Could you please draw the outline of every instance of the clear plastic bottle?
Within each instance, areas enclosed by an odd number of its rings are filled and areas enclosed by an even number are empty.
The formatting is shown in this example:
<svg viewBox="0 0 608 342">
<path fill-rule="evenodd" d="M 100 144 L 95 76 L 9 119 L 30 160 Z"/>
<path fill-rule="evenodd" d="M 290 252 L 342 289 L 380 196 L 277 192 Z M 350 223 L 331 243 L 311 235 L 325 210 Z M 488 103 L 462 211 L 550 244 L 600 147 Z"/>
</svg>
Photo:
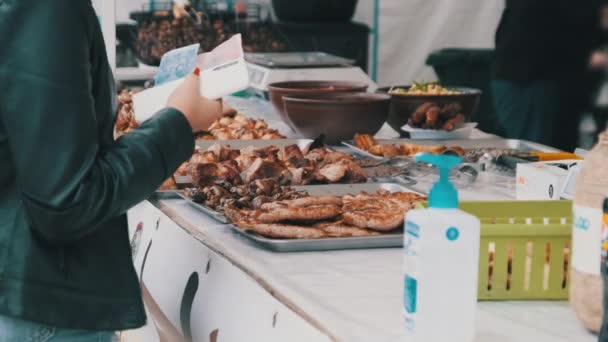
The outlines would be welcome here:
<svg viewBox="0 0 608 342">
<path fill-rule="evenodd" d="M 417 160 L 436 165 L 440 170 L 440 179 L 432 188 L 429 195 L 429 209 L 410 210 L 406 215 L 404 241 L 404 310 L 406 326 L 407 341 L 417 342 L 438 341 L 453 341 L 466 342 L 473 341 L 475 334 L 475 314 L 476 310 L 480 237 L 480 222 L 476 217 L 458 209 L 458 193 L 448 179 L 449 169 L 460 163 L 460 158 L 450 156 L 422 155 Z"/>
</svg>

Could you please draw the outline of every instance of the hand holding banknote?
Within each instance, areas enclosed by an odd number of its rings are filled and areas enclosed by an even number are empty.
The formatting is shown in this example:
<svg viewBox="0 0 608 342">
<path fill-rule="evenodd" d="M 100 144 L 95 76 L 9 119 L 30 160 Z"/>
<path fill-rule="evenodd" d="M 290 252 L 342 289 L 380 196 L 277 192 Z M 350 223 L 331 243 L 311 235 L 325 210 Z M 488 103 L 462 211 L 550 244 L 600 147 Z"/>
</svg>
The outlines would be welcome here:
<svg viewBox="0 0 608 342">
<path fill-rule="evenodd" d="M 184 81 L 176 88 L 170 96 L 167 102 L 167 106 L 179 110 L 186 118 L 192 128 L 192 132 L 198 132 L 207 129 L 215 120 L 221 116 L 222 112 L 222 105 L 221 101 L 210 100 L 204 97 L 200 96 L 200 83 L 198 67 L 195 72 L 185 77 Z"/>
</svg>

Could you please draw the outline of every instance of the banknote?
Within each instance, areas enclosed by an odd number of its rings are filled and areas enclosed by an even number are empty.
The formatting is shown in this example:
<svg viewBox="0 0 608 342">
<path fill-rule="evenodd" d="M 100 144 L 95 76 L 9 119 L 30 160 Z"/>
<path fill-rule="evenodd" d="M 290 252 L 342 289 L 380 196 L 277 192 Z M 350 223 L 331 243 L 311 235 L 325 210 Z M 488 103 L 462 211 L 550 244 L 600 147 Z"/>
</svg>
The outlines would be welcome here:
<svg viewBox="0 0 608 342">
<path fill-rule="evenodd" d="M 172 50 L 163 55 L 158 71 L 155 77 L 155 85 L 159 85 L 185 77 L 189 73 L 197 66 L 198 52 L 199 52 L 200 44 L 195 44 Z"/>
</svg>

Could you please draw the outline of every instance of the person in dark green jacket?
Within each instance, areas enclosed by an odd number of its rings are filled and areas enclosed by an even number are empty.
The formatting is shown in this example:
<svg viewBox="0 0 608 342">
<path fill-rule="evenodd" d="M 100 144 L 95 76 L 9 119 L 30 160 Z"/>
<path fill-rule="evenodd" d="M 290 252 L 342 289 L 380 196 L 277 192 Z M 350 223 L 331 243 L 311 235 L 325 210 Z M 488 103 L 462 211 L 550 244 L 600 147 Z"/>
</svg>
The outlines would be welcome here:
<svg viewBox="0 0 608 342">
<path fill-rule="evenodd" d="M 496 34 L 495 63 L 495 78 L 492 84 L 493 94 L 498 121 L 507 138 L 530 140 L 573 152 L 578 142 L 578 126 L 582 114 L 588 107 L 591 93 L 596 81 L 589 71 L 588 64 L 592 49 L 597 43 L 599 28 L 597 20 L 599 6 L 597 0 L 576 1 L 562 0 L 507 0 Z"/>
<path fill-rule="evenodd" d="M 116 117 L 115 89 L 97 17 L 89 0 L 0 0 L 0 337 L 0 341 L 108 341 L 113 331 L 136 328 L 146 324 L 138 280 L 132 265 L 125 211 L 149 196 L 194 150 L 193 132 L 206 128 L 221 114 L 221 103 L 199 97 L 198 77 L 190 75 L 170 98 L 167 108 L 162 110 L 136 130 L 114 142 L 113 128 Z"/>
</svg>

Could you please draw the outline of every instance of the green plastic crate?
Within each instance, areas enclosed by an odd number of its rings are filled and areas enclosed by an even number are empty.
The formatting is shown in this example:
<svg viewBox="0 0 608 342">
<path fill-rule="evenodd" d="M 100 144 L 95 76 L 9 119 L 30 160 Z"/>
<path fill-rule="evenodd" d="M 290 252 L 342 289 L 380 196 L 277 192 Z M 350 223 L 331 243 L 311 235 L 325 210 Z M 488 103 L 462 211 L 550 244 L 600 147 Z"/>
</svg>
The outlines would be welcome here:
<svg viewBox="0 0 608 342">
<path fill-rule="evenodd" d="M 460 204 L 461 209 L 478 217 L 481 222 L 481 235 L 478 292 L 478 300 L 563 300 L 568 298 L 572 213 L 572 201 L 508 201 L 506 202 L 464 202 Z"/>
</svg>

